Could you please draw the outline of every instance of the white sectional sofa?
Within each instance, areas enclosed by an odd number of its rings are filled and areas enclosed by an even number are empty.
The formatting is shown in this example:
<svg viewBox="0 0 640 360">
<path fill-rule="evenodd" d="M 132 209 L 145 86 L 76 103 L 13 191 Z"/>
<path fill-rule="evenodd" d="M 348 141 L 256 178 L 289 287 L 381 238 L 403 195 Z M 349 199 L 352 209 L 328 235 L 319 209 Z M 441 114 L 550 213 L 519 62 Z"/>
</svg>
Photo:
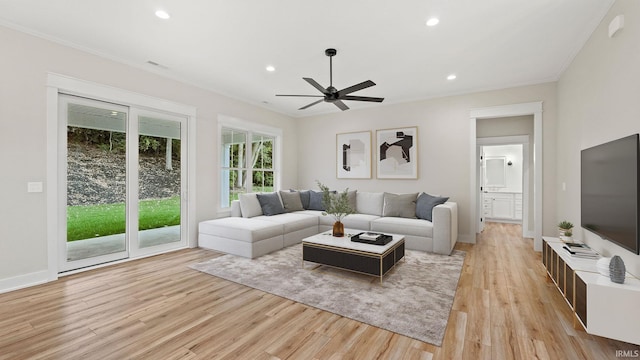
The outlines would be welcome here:
<svg viewBox="0 0 640 360">
<path fill-rule="evenodd" d="M 405 235 L 405 248 L 449 255 L 457 241 L 458 233 L 458 214 L 457 203 L 425 194 L 400 194 L 361 192 L 352 192 L 356 213 L 349 215 L 342 220 L 346 228 L 365 231 L 372 231 Z M 199 224 L 199 246 L 205 248 L 245 257 L 254 258 L 300 242 L 303 238 L 331 229 L 335 220 L 329 215 L 322 215 L 322 211 L 298 206 L 290 207 L 295 210 L 274 215 L 263 215 L 256 194 L 246 194 L 239 200 L 232 201 L 230 217 L 204 221 Z M 430 200 L 437 199 L 444 202 L 432 207 L 422 207 L 424 195 L 428 195 Z M 278 196 L 282 205 L 282 199 L 289 197 L 286 193 Z M 396 201 L 402 197 L 405 203 Z M 287 198 L 283 209 L 287 208 Z M 410 202 L 406 199 L 416 199 Z M 416 205 L 421 206 L 416 210 Z"/>
</svg>

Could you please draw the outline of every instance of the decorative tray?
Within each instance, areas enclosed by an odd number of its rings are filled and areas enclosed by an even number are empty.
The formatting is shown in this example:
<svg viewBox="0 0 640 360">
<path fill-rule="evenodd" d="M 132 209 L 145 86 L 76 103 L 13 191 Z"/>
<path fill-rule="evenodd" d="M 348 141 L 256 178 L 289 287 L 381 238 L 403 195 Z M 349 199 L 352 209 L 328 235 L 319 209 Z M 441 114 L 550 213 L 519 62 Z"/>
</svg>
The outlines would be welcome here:
<svg viewBox="0 0 640 360">
<path fill-rule="evenodd" d="M 375 245 L 385 245 L 392 241 L 392 236 L 384 234 L 376 234 L 376 236 L 371 236 L 372 233 L 368 232 L 362 232 L 351 237 L 351 241 Z"/>
</svg>

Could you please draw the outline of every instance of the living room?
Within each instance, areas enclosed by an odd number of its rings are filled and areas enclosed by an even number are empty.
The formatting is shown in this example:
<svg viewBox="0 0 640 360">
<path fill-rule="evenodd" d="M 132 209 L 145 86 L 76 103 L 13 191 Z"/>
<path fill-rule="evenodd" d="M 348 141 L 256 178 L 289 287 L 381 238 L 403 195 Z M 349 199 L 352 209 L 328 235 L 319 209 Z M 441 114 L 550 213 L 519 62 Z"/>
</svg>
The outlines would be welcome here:
<svg viewBox="0 0 640 360">
<path fill-rule="evenodd" d="M 557 235 L 556 223 L 566 219 L 578 225 L 580 217 L 580 150 L 639 132 L 638 111 L 634 105 L 640 92 L 639 54 L 640 26 L 633 20 L 640 11 L 640 5 L 634 0 L 616 0 L 611 6 L 574 58 L 568 58 L 565 70 L 543 82 L 394 103 L 342 112 L 335 111 L 298 118 L 271 110 L 268 106 L 247 102 L 165 76 L 157 70 L 143 69 L 6 26 L 0 27 L 0 42 L 4 45 L 0 65 L 4 72 L 0 99 L 2 161 L 7 171 L 3 171 L 2 238 L 0 245 L 0 293 L 54 280 L 50 269 L 51 233 L 49 214 L 51 204 L 49 182 L 50 174 L 47 113 L 47 76 L 51 73 L 191 106 L 197 109 L 195 140 L 195 200 L 188 245 L 197 246 L 196 222 L 224 216 L 225 211 L 212 204 L 219 204 L 219 175 L 215 165 L 219 156 L 216 141 L 219 116 L 225 116 L 282 130 L 280 189 L 315 188 L 317 179 L 334 189 L 352 188 L 362 191 L 415 192 L 423 191 L 448 196 L 459 205 L 459 243 L 474 243 L 476 238 L 472 218 L 471 129 L 470 110 L 489 107 L 536 102 L 542 102 L 542 217 L 541 222 L 542 236 Z M 420 152 L 418 180 L 338 180 L 335 175 L 335 134 L 405 127 L 417 126 Z M 576 239 L 588 241 L 595 250 L 608 255 L 621 255 L 630 274 L 640 277 L 640 258 L 634 254 L 581 230 L 574 233 Z M 624 27 L 611 38 L 608 33 L 609 24 L 618 15 L 625 15 Z M 25 187 L 28 182 L 44 182 L 45 192 L 28 193 Z M 322 45 L 318 50 L 318 72 L 327 72 Z M 341 65 L 339 54 L 334 60 L 335 70 Z"/>
</svg>

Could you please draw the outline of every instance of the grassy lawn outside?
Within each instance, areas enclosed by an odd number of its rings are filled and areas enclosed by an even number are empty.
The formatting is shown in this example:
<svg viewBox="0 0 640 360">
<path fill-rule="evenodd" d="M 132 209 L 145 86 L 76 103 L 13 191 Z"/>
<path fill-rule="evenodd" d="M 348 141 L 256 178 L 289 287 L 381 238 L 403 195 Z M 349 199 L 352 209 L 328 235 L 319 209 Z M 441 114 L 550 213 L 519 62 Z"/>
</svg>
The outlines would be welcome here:
<svg viewBox="0 0 640 360">
<path fill-rule="evenodd" d="M 72 206 L 67 206 L 67 241 L 74 241 L 109 235 L 125 233 L 125 222 L 126 216 L 124 203 L 118 203 L 114 204 L 104 204 L 94 205 Z M 139 230 L 144 230 L 176 225 L 180 224 L 180 197 L 173 197 L 171 198 L 156 200 L 141 200 L 139 204 Z"/>
</svg>

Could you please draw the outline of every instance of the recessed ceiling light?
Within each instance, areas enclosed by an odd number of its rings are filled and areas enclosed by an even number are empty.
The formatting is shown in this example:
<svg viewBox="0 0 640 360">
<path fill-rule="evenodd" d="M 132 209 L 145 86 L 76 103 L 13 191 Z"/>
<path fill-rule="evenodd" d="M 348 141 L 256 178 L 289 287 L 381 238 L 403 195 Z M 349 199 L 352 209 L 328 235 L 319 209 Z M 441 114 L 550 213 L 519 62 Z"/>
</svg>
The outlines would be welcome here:
<svg viewBox="0 0 640 360">
<path fill-rule="evenodd" d="M 437 18 L 429 18 L 431 19 L 427 20 L 426 25 L 432 27 L 438 24 L 439 23 L 439 19 Z"/>
<path fill-rule="evenodd" d="M 453 80 L 457 78 L 458 77 L 454 74 L 451 74 L 447 76 L 447 80 Z"/>
<path fill-rule="evenodd" d="M 267 67 L 266 65 L 266 70 L 270 72 L 274 72 L 276 70 L 274 66 L 270 65 L 268 65 Z"/>
<path fill-rule="evenodd" d="M 155 13 L 156 16 L 161 19 L 169 19 L 170 17 L 170 16 L 166 11 L 162 10 L 157 10 Z"/>
</svg>

